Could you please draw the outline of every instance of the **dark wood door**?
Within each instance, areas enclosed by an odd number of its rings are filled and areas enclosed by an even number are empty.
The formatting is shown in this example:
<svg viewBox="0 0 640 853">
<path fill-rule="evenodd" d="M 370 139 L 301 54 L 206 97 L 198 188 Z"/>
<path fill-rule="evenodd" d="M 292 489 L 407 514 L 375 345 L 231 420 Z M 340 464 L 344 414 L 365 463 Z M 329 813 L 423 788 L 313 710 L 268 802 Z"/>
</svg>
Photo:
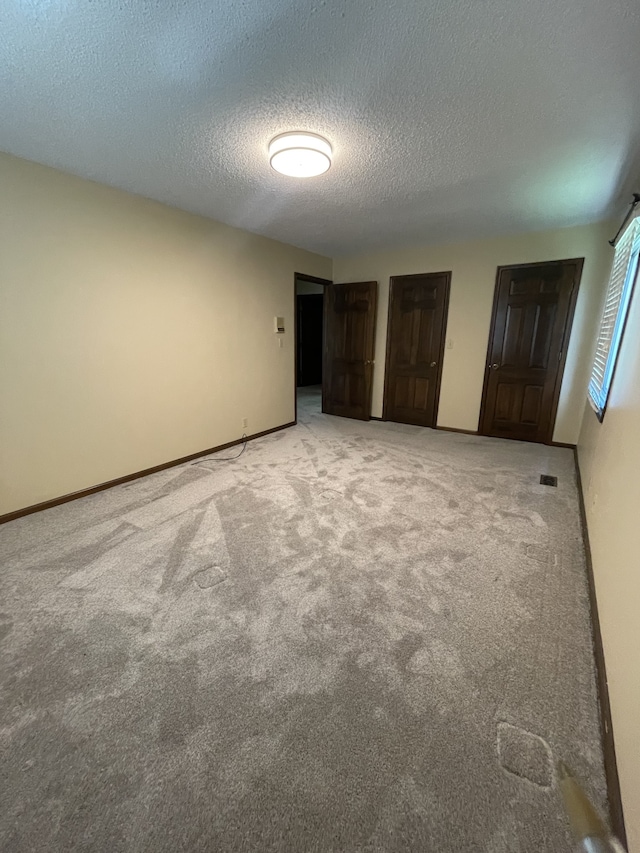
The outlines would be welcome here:
<svg viewBox="0 0 640 853">
<path fill-rule="evenodd" d="M 583 263 L 583 258 L 561 261 L 498 268 L 493 314 L 487 360 L 479 432 L 485 435 L 548 443 L 552 438 L 563 370 Z"/>
<path fill-rule="evenodd" d="M 298 295 L 296 299 L 297 317 L 297 386 L 321 385 L 322 380 L 323 328 L 323 294 Z"/>
<path fill-rule="evenodd" d="M 375 336 L 375 327 L 377 296 L 377 281 L 328 285 L 325 289 L 323 391 L 322 409 L 324 413 L 365 420 L 370 419 Z"/>
<path fill-rule="evenodd" d="M 451 272 L 391 277 L 390 294 L 383 419 L 404 423 L 434 427 L 436 422 L 443 358 Z"/>
</svg>

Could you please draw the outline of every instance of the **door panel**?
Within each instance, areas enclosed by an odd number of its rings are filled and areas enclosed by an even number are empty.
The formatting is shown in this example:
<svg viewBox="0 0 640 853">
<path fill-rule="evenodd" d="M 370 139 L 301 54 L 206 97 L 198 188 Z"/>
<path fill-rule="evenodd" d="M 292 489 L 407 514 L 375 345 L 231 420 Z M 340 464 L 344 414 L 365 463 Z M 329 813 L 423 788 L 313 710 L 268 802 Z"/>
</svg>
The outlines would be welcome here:
<svg viewBox="0 0 640 853">
<path fill-rule="evenodd" d="M 428 377 L 418 377 L 401 375 L 396 379 L 393 395 L 393 404 L 396 409 L 426 411 L 429 404 L 429 400 L 430 382 Z"/>
<path fill-rule="evenodd" d="M 444 347 L 444 340 L 451 274 L 446 272 L 395 277 L 391 278 L 385 381 L 384 420 L 435 427 Z"/>
<path fill-rule="evenodd" d="M 528 424 L 534 424 L 538 423 L 540 419 L 543 396 L 543 388 L 538 385 L 527 385 L 524 387 L 522 408 L 522 422 Z"/>
<path fill-rule="evenodd" d="M 325 288 L 323 398 L 322 410 L 326 413 L 365 420 L 370 419 L 375 337 L 375 326 L 377 299 L 377 281 L 329 285 Z"/>
<path fill-rule="evenodd" d="M 551 441 L 571 325 L 583 263 L 583 259 L 570 260 L 499 268 L 497 280 L 479 430 L 481 434 L 541 442 Z"/>
</svg>

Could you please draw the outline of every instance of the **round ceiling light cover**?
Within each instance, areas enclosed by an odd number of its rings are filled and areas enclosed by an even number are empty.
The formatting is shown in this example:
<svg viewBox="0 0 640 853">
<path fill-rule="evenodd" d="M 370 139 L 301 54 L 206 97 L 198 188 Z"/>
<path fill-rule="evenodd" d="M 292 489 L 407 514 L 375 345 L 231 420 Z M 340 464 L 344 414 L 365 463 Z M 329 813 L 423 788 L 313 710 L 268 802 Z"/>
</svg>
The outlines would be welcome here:
<svg viewBox="0 0 640 853">
<path fill-rule="evenodd" d="M 298 131 L 284 133 L 275 137 L 269 144 L 269 157 L 272 168 L 278 172 L 287 176 L 302 178 L 312 177 L 322 174 L 328 170 L 331 164 L 332 148 L 329 142 L 322 137 L 312 133 Z"/>
</svg>

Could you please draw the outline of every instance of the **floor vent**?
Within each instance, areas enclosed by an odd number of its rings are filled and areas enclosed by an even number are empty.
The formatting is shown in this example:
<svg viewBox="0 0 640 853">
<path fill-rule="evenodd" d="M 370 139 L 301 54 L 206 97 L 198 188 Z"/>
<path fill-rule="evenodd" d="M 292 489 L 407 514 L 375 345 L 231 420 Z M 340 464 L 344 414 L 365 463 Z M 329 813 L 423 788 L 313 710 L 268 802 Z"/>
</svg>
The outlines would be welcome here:
<svg viewBox="0 0 640 853">
<path fill-rule="evenodd" d="M 552 475 L 540 474 L 540 484 L 544 485 L 549 486 L 557 487 L 557 477 Z"/>
</svg>

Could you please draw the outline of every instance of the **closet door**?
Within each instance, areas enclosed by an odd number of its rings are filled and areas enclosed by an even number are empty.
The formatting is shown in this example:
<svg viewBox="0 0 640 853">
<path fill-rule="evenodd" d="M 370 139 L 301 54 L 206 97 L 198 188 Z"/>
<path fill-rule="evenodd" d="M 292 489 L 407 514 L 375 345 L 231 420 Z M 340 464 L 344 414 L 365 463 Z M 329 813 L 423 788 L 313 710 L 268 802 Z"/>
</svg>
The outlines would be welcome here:
<svg viewBox="0 0 640 853">
<path fill-rule="evenodd" d="M 497 280 L 486 367 L 479 431 L 485 435 L 546 443 L 552 440 L 560 388 L 575 305 L 582 270 L 583 258 L 498 268 Z"/>
<path fill-rule="evenodd" d="M 450 272 L 391 277 L 383 418 L 387 420 L 431 427 L 436 427 L 451 276 Z"/>
</svg>

